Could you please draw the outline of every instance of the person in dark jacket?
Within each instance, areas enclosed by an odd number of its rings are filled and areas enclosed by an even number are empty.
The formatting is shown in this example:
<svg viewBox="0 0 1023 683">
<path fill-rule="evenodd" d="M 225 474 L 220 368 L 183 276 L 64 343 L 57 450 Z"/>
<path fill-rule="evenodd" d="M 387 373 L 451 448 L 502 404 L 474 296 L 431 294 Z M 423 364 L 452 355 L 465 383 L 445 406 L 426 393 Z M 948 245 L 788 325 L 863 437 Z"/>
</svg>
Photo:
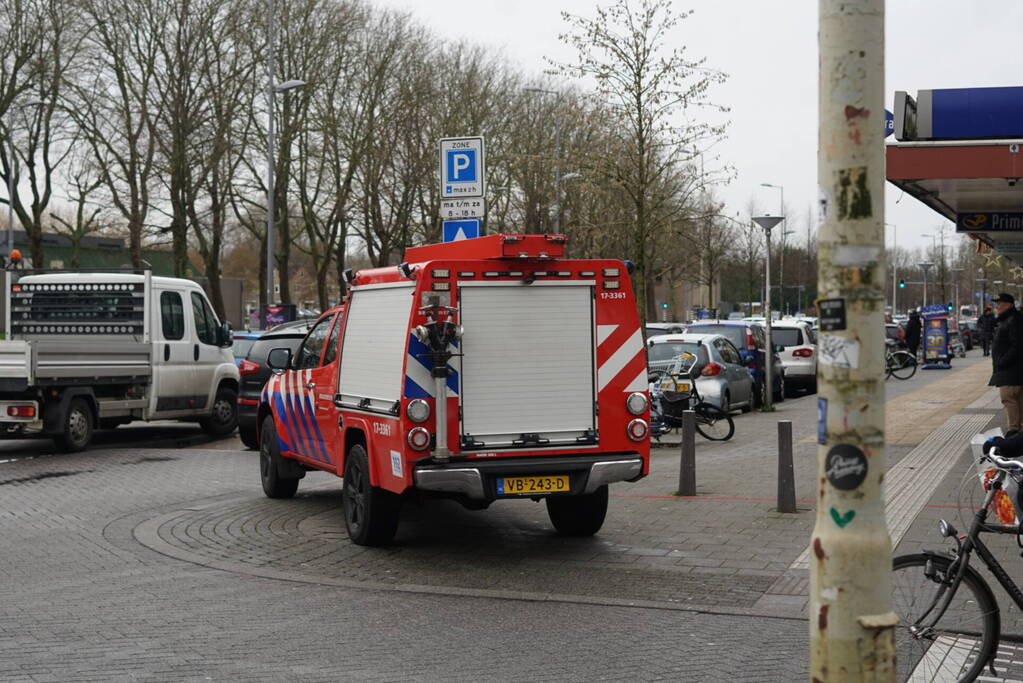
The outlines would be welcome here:
<svg viewBox="0 0 1023 683">
<path fill-rule="evenodd" d="M 990 349 L 996 322 L 994 314 L 990 306 L 986 306 L 982 315 L 978 318 L 977 325 L 978 332 L 982 346 L 984 356 L 990 355 Z"/>
<path fill-rule="evenodd" d="M 909 351 L 915 358 L 919 347 L 922 326 L 920 317 L 918 311 L 915 309 L 910 312 L 908 321 L 906 325 L 905 334 L 905 340 Z"/>
<path fill-rule="evenodd" d="M 1001 293 L 991 301 L 995 307 L 997 325 L 994 333 L 991 350 L 993 373 L 988 385 L 998 387 L 1006 418 L 1006 431 L 1021 430 L 1021 393 L 1023 393 L 1023 315 L 1015 308 L 1013 296 L 1007 293 Z"/>
</svg>

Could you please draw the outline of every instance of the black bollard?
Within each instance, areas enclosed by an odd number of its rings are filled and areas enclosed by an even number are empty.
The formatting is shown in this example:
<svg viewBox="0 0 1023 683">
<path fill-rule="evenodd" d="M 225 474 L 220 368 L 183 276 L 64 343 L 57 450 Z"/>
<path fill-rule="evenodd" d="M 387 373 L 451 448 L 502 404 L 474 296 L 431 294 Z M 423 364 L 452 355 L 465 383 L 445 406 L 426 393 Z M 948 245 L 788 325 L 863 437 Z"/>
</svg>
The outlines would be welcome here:
<svg viewBox="0 0 1023 683">
<path fill-rule="evenodd" d="M 792 424 L 789 420 L 778 421 L 778 486 L 777 490 L 778 512 L 791 513 L 796 512 L 796 501 L 794 488 Z"/>
<path fill-rule="evenodd" d="M 681 454 L 678 495 L 683 496 L 696 496 L 695 457 L 695 412 L 691 410 L 685 410 L 682 416 L 682 425 Z"/>
</svg>

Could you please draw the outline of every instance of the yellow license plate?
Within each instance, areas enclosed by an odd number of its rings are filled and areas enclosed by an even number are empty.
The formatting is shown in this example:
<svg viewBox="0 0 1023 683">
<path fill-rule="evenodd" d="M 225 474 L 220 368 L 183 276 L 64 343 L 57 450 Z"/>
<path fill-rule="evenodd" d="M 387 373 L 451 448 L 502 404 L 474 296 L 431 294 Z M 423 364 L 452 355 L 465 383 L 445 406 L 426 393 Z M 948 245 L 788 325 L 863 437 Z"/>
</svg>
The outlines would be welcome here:
<svg viewBox="0 0 1023 683">
<path fill-rule="evenodd" d="M 555 492 L 570 492 L 569 475 L 550 475 L 548 476 L 533 476 L 497 478 L 497 495 L 520 495 L 541 494 Z"/>
</svg>

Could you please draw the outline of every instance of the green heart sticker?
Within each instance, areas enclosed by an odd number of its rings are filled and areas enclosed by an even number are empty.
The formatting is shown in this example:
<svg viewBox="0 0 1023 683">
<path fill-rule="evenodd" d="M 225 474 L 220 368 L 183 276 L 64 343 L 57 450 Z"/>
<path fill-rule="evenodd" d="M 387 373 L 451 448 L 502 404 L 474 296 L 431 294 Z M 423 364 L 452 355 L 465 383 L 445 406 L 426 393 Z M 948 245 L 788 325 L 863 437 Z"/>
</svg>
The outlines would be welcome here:
<svg viewBox="0 0 1023 683">
<path fill-rule="evenodd" d="M 855 510 L 850 510 L 843 514 L 839 513 L 836 508 L 832 507 L 830 510 L 831 517 L 839 528 L 843 528 L 851 522 L 855 516 Z"/>
</svg>

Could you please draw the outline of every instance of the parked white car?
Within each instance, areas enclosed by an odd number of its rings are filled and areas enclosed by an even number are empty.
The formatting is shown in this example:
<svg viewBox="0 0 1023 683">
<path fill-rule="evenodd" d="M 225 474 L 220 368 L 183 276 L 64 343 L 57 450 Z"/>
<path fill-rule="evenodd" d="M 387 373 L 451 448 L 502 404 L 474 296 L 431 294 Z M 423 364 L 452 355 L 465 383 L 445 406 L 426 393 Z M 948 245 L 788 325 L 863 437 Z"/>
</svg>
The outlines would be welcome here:
<svg viewBox="0 0 1023 683">
<path fill-rule="evenodd" d="M 803 388 L 814 394 L 817 389 L 817 349 L 816 336 L 809 323 L 798 321 L 783 321 L 772 324 L 772 343 L 785 349 L 778 354 L 783 366 L 786 389 Z"/>
</svg>

